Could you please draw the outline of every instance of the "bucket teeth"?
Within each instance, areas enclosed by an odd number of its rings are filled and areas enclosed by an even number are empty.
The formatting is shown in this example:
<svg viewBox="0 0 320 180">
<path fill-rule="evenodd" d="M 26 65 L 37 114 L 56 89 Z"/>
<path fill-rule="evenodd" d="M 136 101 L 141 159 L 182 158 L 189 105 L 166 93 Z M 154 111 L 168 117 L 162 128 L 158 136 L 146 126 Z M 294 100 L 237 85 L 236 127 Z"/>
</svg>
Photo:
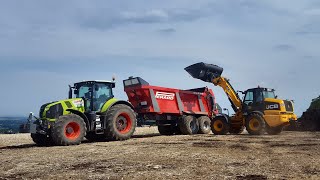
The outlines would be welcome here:
<svg viewBox="0 0 320 180">
<path fill-rule="evenodd" d="M 222 71 L 223 73 L 223 68 L 216 65 L 203 63 L 204 62 L 200 62 L 187 67 L 184 69 L 194 78 L 199 79 L 206 82 L 212 82 L 213 79 L 221 77 Z"/>
</svg>

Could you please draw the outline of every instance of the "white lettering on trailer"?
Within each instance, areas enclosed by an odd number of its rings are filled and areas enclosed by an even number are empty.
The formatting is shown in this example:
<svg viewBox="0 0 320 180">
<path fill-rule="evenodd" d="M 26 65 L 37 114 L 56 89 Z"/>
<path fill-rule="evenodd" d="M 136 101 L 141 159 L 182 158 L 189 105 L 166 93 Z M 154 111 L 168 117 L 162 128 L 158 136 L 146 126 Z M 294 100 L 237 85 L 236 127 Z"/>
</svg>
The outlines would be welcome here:
<svg viewBox="0 0 320 180">
<path fill-rule="evenodd" d="M 156 92 L 155 98 L 156 97 L 158 99 L 170 100 L 174 100 L 175 94 L 173 93 L 160 92 Z"/>
</svg>

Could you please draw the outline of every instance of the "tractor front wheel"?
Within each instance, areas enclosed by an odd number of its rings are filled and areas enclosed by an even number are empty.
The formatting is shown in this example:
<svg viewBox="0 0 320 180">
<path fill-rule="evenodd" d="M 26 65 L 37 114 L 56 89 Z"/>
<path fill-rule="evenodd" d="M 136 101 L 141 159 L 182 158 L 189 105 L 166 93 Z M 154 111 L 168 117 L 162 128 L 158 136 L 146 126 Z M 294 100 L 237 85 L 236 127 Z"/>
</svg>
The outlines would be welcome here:
<svg viewBox="0 0 320 180">
<path fill-rule="evenodd" d="M 80 116 L 73 114 L 68 115 L 60 116 L 56 121 L 52 129 L 52 138 L 55 144 L 57 145 L 64 146 L 75 145 L 79 145 L 83 139 L 86 134 L 86 126 L 84 121 Z"/>
<path fill-rule="evenodd" d="M 51 146 L 53 143 L 51 137 L 49 137 L 46 135 L 35 133 L 37 134 L 31 134 L 32 141 L 33 140 L 36 144 L 38 146 Z"/>
<path fill-rule="evenodd" d="M 136 127 L 137 122 L 135 114 L 131 107 L 130 107 L 126 105 L 121 104 L 113 106 L 109 109 L 109 110 L 106 115 L 107 120 L 106 121 L 106 128 L 105 135 L 108 140 L 125 140 L 130 139 L 134 132 Z"/>
<path fill-rule="evenodd" d="M 253 113 L 247 118 L 246 123 L 246 130 L 247 130 L 249 134 L 254 135 L 261 135 L 265 133 L 265 129 L 266 125 L 264 118 L 260 115 L 256 113 Z"/>
</svg>

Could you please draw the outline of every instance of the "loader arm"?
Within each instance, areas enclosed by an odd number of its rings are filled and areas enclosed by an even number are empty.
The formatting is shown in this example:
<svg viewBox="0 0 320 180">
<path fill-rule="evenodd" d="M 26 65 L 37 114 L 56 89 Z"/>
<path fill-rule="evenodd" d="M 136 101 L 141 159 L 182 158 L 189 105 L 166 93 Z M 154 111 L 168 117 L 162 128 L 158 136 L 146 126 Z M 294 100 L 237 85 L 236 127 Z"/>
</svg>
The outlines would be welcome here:
<svg viewBox="0 0 320 180">
<path fill-rule="evenodd" d="M 216 86 L 220 86 L 224 91 L 228 97 L 229 100 L 231 104 L 234 111 L 237 112 L 242 110 L 242 102 L 236 91 L 234 89 L 230 83 L 229 80 L 223 77 L 213 78 L 212 83 Z"/>
</svg>

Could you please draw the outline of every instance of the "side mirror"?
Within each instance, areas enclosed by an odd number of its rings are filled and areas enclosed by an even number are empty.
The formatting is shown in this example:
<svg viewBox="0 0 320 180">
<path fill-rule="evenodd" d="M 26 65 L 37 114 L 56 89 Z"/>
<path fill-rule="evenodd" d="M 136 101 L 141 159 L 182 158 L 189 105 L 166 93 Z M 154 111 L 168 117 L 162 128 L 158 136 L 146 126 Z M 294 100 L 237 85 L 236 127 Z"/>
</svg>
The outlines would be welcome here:
<svg viewBox="0 0 320 180">
<path fill-rule="evenodd" d="M 279 96 L 275 96 L 275 99 L 279 98 L 277 97 Z"/>
<path fill-rule="evenodd" d="M 74 94 L 79 94 L 79 90 L 78 89 L 74 89 Z"/>
</svg>

